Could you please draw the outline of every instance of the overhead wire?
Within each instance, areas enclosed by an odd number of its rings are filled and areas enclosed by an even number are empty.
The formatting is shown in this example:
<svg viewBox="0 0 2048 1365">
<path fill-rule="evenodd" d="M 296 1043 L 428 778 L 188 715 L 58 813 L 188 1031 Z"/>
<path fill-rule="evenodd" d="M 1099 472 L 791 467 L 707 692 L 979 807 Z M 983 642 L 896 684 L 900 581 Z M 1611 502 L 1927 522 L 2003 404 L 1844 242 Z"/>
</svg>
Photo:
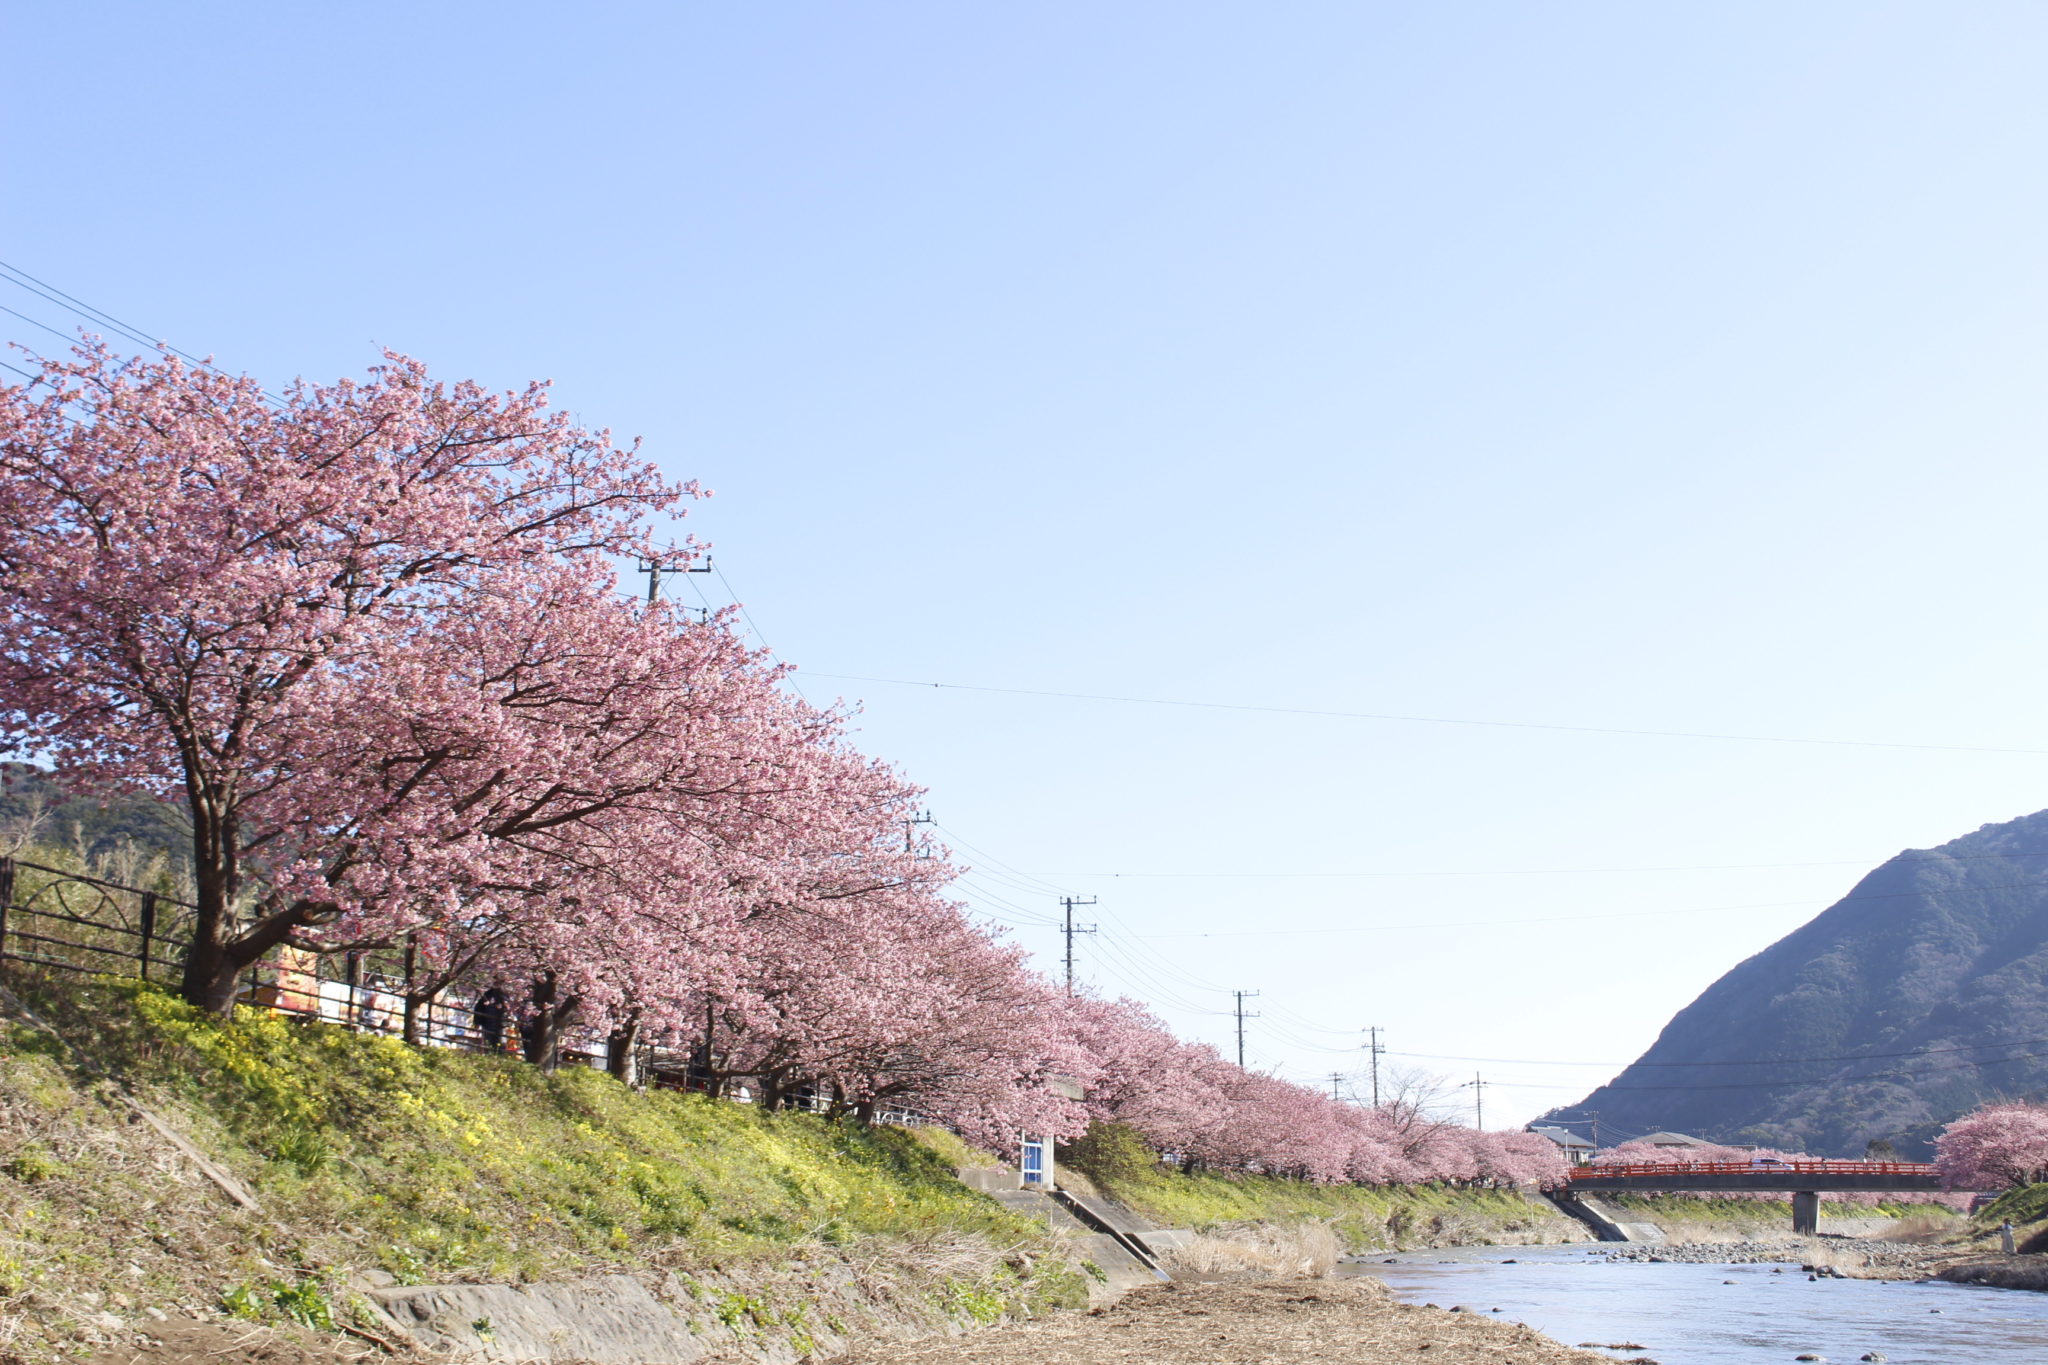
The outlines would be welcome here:
<svg viewBox="0 0 2048 1365">
<path fill-rule="evenodd" d="M 1277 706 L 1264 704 L 1206 701 L 962 684 L 812 671 L 809 676 L 845 681 L 857 681 L 909 687 L 1125 704 L 1402 723 L 1644 737 L 1813 746 L 2028 755 L 2048 755 L 2048 749 L 2005 746 L 1943 744 L 1747 734 L 1742 733 L 1599 726 Z"/>
<path fill-rule="evenodd" d="M 1615 919 L 1634 919 L 1670 915 L 1717 913 L 1751 913 L 1765 910 L 1814 905 L 1816 901 L 1809 899 L 1739 905 L 1592 913 L 1573 915 L 1466 921 L 1412 921 L 1312 928 L 1266 928 L 1251 930 L 1178 931 L 1144 934 L 1148 939 L 1264 936 L 1296 936 L 1379 932 L 1407 929 L 1495 928 Z M 1840 904 L 1851 897 L 1822 905 Z M 1917 895 L 1923 893 L 1897 893 L 1901 895 Z"/>
<path fill-rule="evenodd" d="M 1874 870 L 1903 863 L 1940 863 L 1996 859 L 2048 858 L 2048 850 L 1949 854 L 1931 850 L 1907 850 L 1873 863 L 1870 858 L 1745 864 L 1650 865 L 1578 868 L 1472 869 L 1215 872 L 1076 872 L 1044 875 L 1138 879 L 1220 879 L 1251 880 L 1300 878 L 1305 879 L 1431 878 L 1513 876 L 1620 874 L 1663 872 L 1781 870 L 1859 865 Z"/>
<path fill-rule="evenodd" d="M 1110 961 L 1120 965 L 1122 969 L 1118 974 L 1143 985 L 1148 995 L 1155 995 L 1177 1009 L 1190 1013 L 1211 1016 L 1229 1015 L 1231 1011 L 1214 1009 L 1188 1000 L 1169 984 L 1162 981 L 1112 940 L 1106 941 L 1097 939 L 1093 950 L 1097 961 L 1102 961 L 1102 954 L 1107 954 Z"/>
<path fill-rule="evenodd" d="M 749 629 L 760 643 L 762 648 L 772 654 L 776 651 L 766 638 L 746 605 L 731 584 L 722 567 L 714 559 L 707 557 L 707 565 L 723 587 Z M 808 697 L 794 671 L 788 677 L 789 685 L 808 703 Z"/>
<path fill-rule="evenodd" d="M 93 326 L 110 328 L 123 338 L 151 350 L 159 350 L 179 357 L 200 368 L 225 376 L 227 372 L 207 360 L 180 349 L 159 338 L 152 338 L 135 327 L 8 262 L 0 261 L 0 282 L 9 283 L 81 317 Z M 68 340 L 77 340 L 45 324 L 8 309 L 7 311 Z M 282 400 L 259 386 L 258 391 L 265 400 L 278 405 Z"/>
</svg>

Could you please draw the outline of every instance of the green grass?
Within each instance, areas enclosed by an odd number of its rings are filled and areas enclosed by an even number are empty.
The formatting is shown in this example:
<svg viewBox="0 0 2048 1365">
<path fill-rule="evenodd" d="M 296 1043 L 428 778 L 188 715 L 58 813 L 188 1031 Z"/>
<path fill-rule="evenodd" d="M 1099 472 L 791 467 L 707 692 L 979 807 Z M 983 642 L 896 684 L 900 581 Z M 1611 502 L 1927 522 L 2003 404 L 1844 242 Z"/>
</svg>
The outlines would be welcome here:
<svg viewBox="0 0 2048 1365">
<path fill-rule="evenodd" d="M 1792 1209 L 1791 1200 L 1761 1200 L 1713 1197 L 1693 1194 L 1651 1195 L 1617 1192 L 1600 1194 L 1601 1201 L 1635 1213 L 1650 1221 L 1691 1222 L 1790 1227 Z M 1951 1213 L 1945 1206 L 1923 1202 L 1882 1202 L 1873 1205 L 1851 1204 L 1824 1199 L 1820 1210 L 1823 1224 L 1830 1219 L 1945 1217 Z"/>
<path fill-rule="evenodd" d="M 1267 1176 L 1185 1172 L 1163 1164 L 1133 1131 L 1113 1125 L 1097 1128 L 1058 1159 L 1082 1172 L 1106 1194 L 1165 1226 L 1208 1230 L 1249 1223 L 1329 1222 L 1351 1252 L 1428 1245 L 1489 1245 L 1577 1239 L 1581 1227 L 1545 1202 L 1513 1190 L 1469 1189 L 1430 1185 L 1392 1188 L 1321 1184 Z"/>
<path fill-rule="evenodd" d="M 1980 1227 L 1995 1228 L 2005 1221 L 2020 1225 L 2038 1222 L 2048 1218 L 2048 1184 L 2031 1184 L 2011 1189 L 1973 1216 L 1972 1221 Z"/>
<path fill-rule="evenodd" d="M 263 1214 L 244 1214 L 184 1171 L 149 1134 L 77 1072 L 64 1049 L 42 1033 L 8 1021 L 0 1037 L 0 1297 L 33 1289 L 52 1303 L 97 1284 L 143 1304 L 212 1306 L 239 1286 L 246 1312 L 282 1305 L 304 1320 L 313 1284 L 340 1295 L 349 1274 L 378 1269 L 405 1284 L 455 1279 L 517 1281 L 654 1266 L 689 1274 L 735 1273 L 838 1256 L 912 1266 L 919 1248 L 947 1247 L 945 1276 L 928 1287 L 972 1317 L 1077 1300 L 1080 1277 L 1049 1249 L 1043 1228 L 960 1186 L 951 1167 L 973 1156 L 955 1137 L 837 1122 L 670 1092 L 636 1092 L 589 1068 L 543 1073 L 513 1058 L 434 1050 L 246 1010 L 223 1022 L 135 982 L 49 985 L 12 976 L 8 982 L 80 1049 L 123 1080 L 254 1190 Z M 977 1260 L 987 1272 L 957 1284 L 962 1249 Z"/>
</svg>

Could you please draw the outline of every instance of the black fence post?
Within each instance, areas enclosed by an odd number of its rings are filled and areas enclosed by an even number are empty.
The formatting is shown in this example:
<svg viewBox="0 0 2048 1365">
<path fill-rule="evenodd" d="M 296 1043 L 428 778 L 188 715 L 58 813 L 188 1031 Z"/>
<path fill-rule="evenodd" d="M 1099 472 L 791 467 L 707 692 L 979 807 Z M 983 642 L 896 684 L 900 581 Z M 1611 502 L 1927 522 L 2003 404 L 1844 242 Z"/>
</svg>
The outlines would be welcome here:
<svg viewBox="0 0 2048 1365">
<path fill-rule="evenodd" d="M 139 959 L 141 980 L 149 980 L 151 942 L 154 934 L 157 912 L 157 899 L 154 892 L 143 891 L 140 898 L 140 946 Z"/>
<path fill-rule="evenodd" d="M 350 951 L 345 955 L 346 973 L 346 983 L 349 1000 L 349 1027 L 353 1030 L 360 1030 L 360 1004 L 358 994 L 360 974 L 360 954 L 356 951 Z"/>
<path fill-rule="evenodd" d="M 15 860 L 11 857 L 0 857 L 0 958 L 4 958 L 6 939 L 8 911 L 14 900 L 16 877 Z"/>
</svg>

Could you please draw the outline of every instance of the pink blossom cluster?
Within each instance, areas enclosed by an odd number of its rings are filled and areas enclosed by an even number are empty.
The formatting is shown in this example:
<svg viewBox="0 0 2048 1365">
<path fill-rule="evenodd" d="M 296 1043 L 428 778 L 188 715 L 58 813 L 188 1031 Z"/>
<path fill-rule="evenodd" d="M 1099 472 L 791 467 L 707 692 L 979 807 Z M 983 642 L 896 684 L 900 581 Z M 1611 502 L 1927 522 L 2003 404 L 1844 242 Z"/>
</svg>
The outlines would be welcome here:
<svg viewBox="0 0 2048 1365">
<path fill-rule="evenodd" d="M 2048 1180 L 2048 1105 L 2014 1101 L 1987 1104 L 1951 1123 L 1935 1141 L 1936 1164 L 1945 1186 L 1958 1190 L 1994 1191 Z"/>
<path fill-rule="evenodd" d="M 1130 1125 L 1157 1148 L 1190 1167 L 1281 1175 L 1325 1183 L 1348 1182 L 1378 1185 L 1442 1182 L 1511 1186 L 1559 1184 L 1569 1169 L 1559 1149 L 1545 1137 L 1525 1132 L 1484 1132 L 1444 1121 L 1426 1104 L 1403 1098 L 1374 1106 L 1346 1103 L 1314 1089 L 1236 1066 L 1207 1045 L 1180 1040 L 1135 1002 L 1077 999 L 1072 1006 L 1078 1044 L 1093 1063 L 1087 1109 L 1095 1119 Z"/>
</svg>

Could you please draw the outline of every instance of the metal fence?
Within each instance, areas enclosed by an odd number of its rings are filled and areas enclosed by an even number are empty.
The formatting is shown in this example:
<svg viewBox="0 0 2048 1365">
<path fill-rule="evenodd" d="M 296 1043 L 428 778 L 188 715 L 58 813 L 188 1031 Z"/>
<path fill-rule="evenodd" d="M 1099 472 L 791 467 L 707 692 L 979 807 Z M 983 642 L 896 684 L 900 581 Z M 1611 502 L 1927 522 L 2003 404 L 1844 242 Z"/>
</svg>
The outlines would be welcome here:
<svg viewBox="0 0 2048 1365">
<path fill-rule="evenodd" d="M 10 857 L 0 859 L 0 957 L 66 971 L 128 975 L 163 981 L 181 970 L 196 906 L 160 891 L 131 887 L 93 876 Z"/>
<path fill-rule="evenodd" d="M 484 984 L 457 985 L 431 993 L 414 990 L 414 959 L 409 945 L 373 951 L 318 953 L 282 947 L 247 972 L 236 997 L 239 1003 L 309 1022 L 320 1022 L 366 1033 L 406 1037 L 421 1046 L 519 1054 L 527 1025 L 520 1002 Z M 0 959 L 62 972 L 133 977 L 167 983 L 178 980 L 191 939 L 196 906 L 161 889 L 145 889 L 19 858 L 0 857 Z M 703 1090 L 709 1078 L 689 1049 L 639 1043 L 635 1048 L 635 1074 L 658 1089 Z M 610 1038 L 600 1029 L 570 1027 L 562 1031 L 556 1061 L 605 1069 L 610 1059 Z M 787 1106 L 823 1111 L 828 1100 L 814 1087 L 783 1097 Z M 916 1125 L 929 1121 L 910 1111 L 892 1107 L 882 1120 Z M 727 1089 L 728 1098 L 751 1100 L 750 1089 Z"/>
<path fill-rule="evenodd" d="M 137 888 L 69 869 L 12 857 L 0 858 L 0 959 L 62 972 L 173 982 L 180 977 L 197 907 L 160 889 Z M 525 1023 L 518 1002 L 489 988 L 414 992 L 411 948 L 319 954 L 286 946 L 247 970 L 236 1001 L 307 1021 L 319 1021 L 361 1032 L 407 1036 L 421 1045 L 481 1051 L 520 1051 Z M 687 1055 L 640 1046 L 639 1073 L 664 1086 L 695 1088 Z M 560 1062 L 605 1067 L 609 1052 L 608 1036 L 594 1029 L 570 1027 L 561 1033 Z"/>
</svg>

